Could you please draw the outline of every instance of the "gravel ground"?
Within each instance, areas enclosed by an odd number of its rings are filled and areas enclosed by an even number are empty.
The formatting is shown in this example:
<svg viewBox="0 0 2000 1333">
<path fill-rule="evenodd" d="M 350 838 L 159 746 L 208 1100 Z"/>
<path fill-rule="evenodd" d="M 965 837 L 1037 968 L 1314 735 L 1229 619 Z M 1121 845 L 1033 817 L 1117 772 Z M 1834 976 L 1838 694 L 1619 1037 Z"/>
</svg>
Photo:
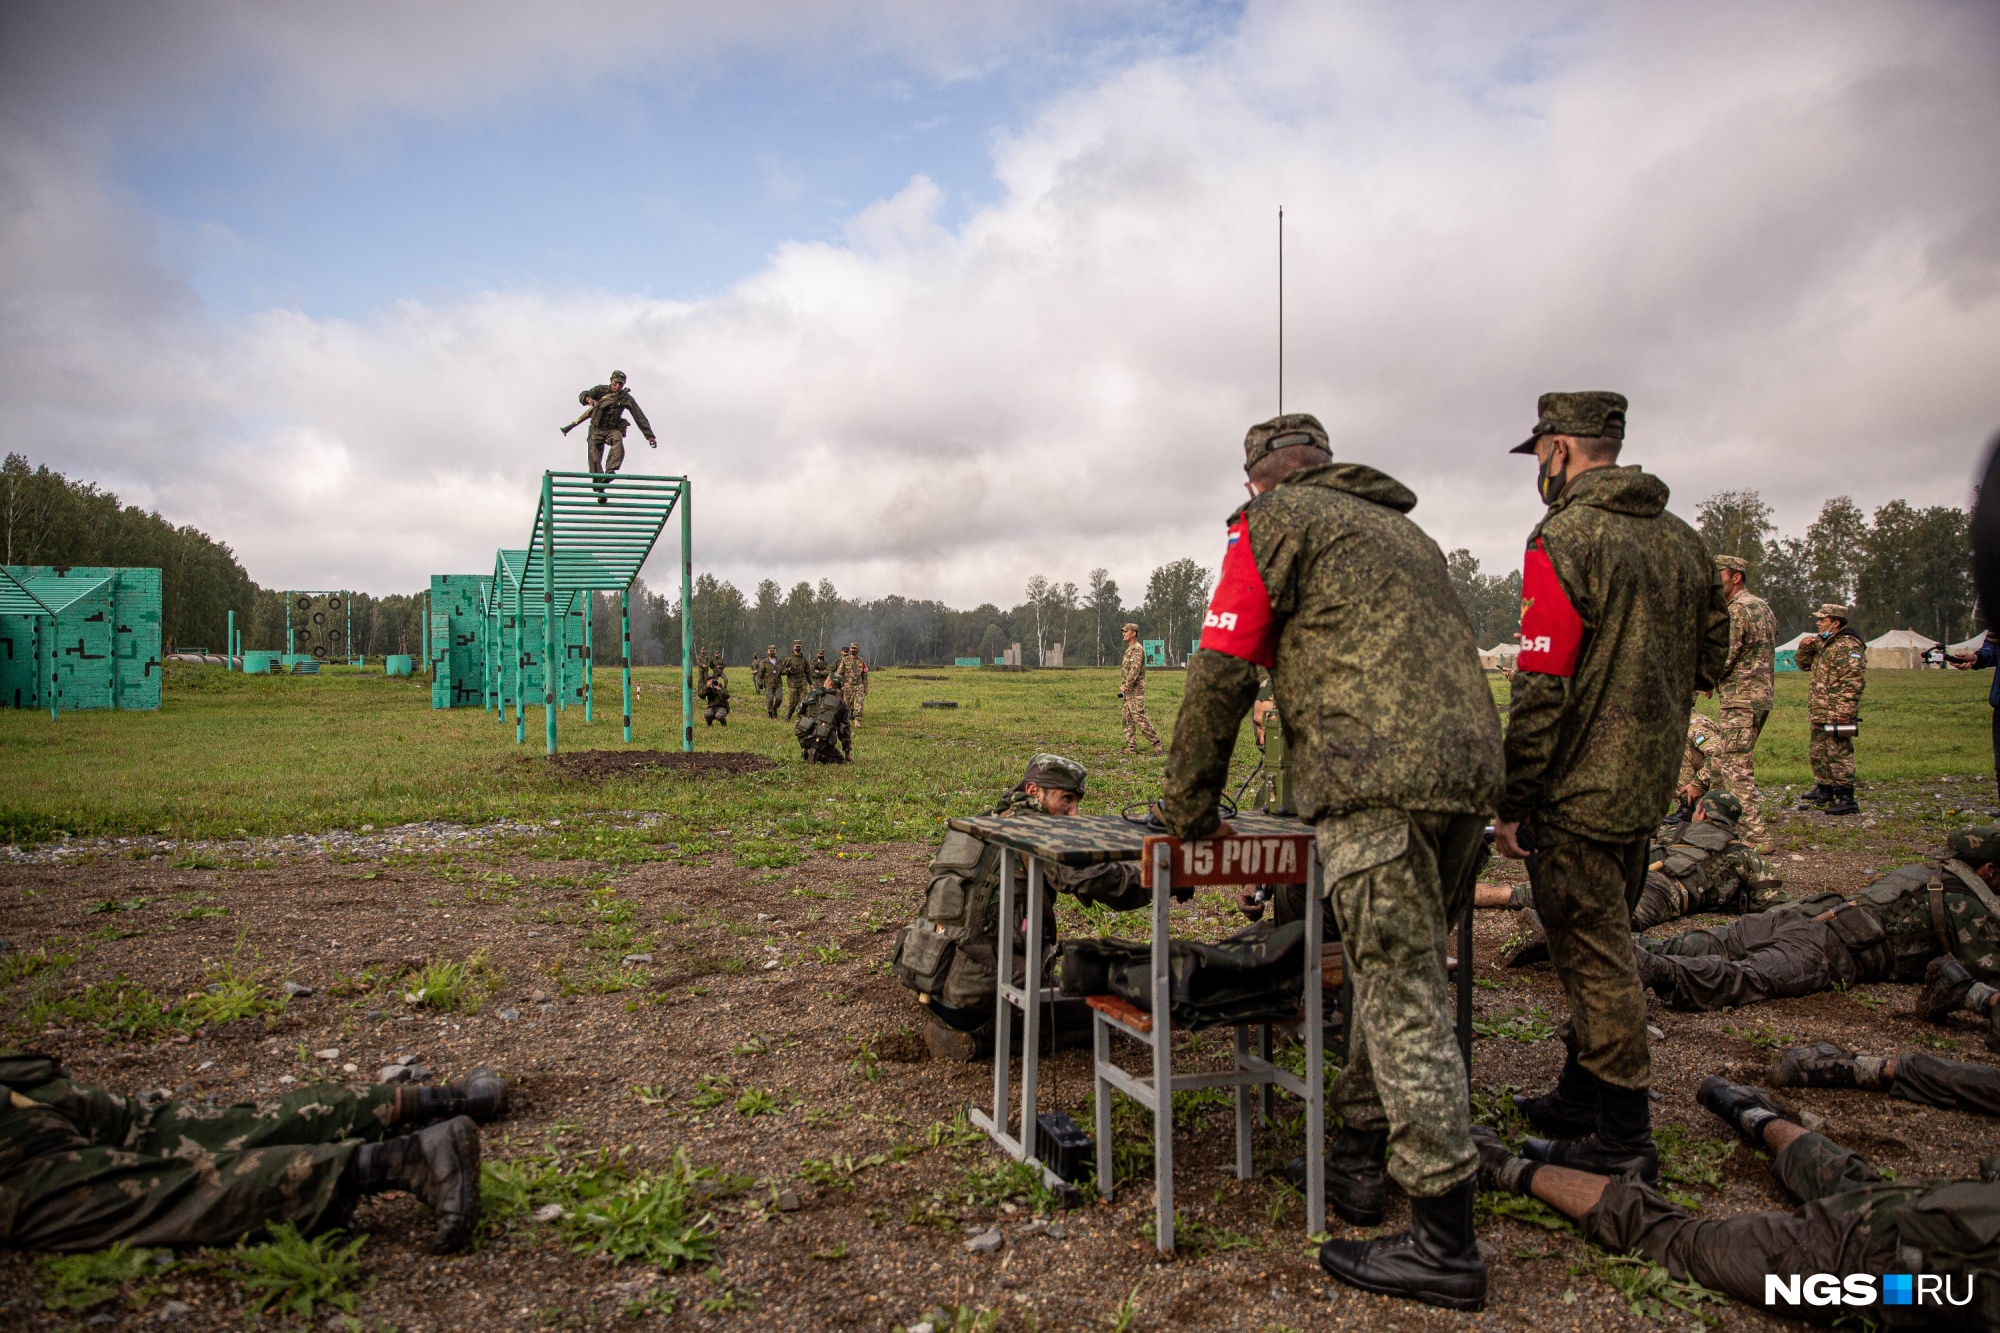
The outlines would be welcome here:
<svg viewBox="0 0 2000 1333">
<path fill-rule="evenodd" d="M 1493 1278 L 1487 1312 L 1467 1317 L 1329 1288 L 1310 1256 L 1300 1206 L 1266 1177 L 1236 1181 L 1228 1109 L 1202 1110 L 1177 1141 L 1179 1205 L 1222 1243 L 1162 1262 L 1140 1230 L 1152 1213 L 1149 1187 L 1128 1183 L 1115 1199 L 1037 1217 L 1027 1205 L 974 1206 L 954 1201 L 955 1186 L 998 1156 L 980 1147 L 937 1146 L 855 1173 L 850 1190 L 813 1188 L 796 1176 L 802 1161 L 884 1154 L 991 1094 L 991 1068 L 926 1059 L 913 1002 L 882 966 L 923 887 L 929 848 L 905 843 L 819 854 L 782 870 L 650 863 L 631 868 L 477 854 L 479 846 L 533 831 L 531 826 L 418 827 L 234 843 L 207 850 L 135 839 L 65 846 L 0 863 L 1 934 L 18 950 L 85 939 L 69 984 L 125 976 L 169 997 L 196 990 L 209 964 L 230 957 L 314 990 L 275 1015 L 157 1042 L 121 1044 L 92 1029 L 51 1027 L 31 1038 L 86 1082 L 224 1101 L 248 1099 L 306 1077 L 363 1077 L 396 1055 L 414 1055 L 444 1078 L 485 1063 L 521 1080 L 517 1110 L 486 1132 L 487 1159 L 613 1147 L 658 1165 L 683 1148 L 695 1164 L 755 1177 L 758 1185 L 713 1201 L 721 1238 L 713 1268 L 667 1272 L 586 1260 L 532 1223 L 492 1232 L 475 1252 L 438 1260 L 423 1253 L 424 1210 L 398 1195 L 364 1203 L 352 1226 L 369 1234 L 359 1326 L 415 1330 L 630 1326 L 623 1306 L 648 1290 L 678 1294 L 677 1324 L 704 1327 L 890 1329 L 948 1304 L 999 1310 L 1001 1329 L 1106 1329 L 1129 1294 L 1133 1329 L 1433 1328 L 1468 1325 L 1545 1330 L 1645 1327 L 1572 1236 L 1510 1219 L 1486 1220 Z M 1762 1063 L 1778 1037 L 1837 1040 L 1869 1053 L 1918 1048 L 1989 1060 L 1971 1026 L 1940 1031 L 1909 1016 L 1913 987 L 1869 986 L 1725 1015 L 1654 1014 L 1658 1123 L 1723 1137 L 1691 1097 L 1705 1074 Z M 1992 1142 L 1990 1123 L 1863 1093 L 1811 1092 L 1796 1099 L 1831 1132 L 1905 1175 L 1964 1172 Z M 91 1328 L 242 1328 L 242 1292 L 219 1277 L 191 1276 L 136 1310 L 113 1305 L 91 1315 Z M 1515 918 L 1484 912 L 1477 926 L 1481 1018 L 1561 1016 L 1560 989 L 1547 969 L 1507 974 L 1490 966 Z M 438 1014 L 365 977 L 483 952 L 494 986 L 475 1014 Z M 1559 1041 L 1486 1038 L 1476 1044 L 1475 1083 L 1545 1087 L 1561 1063 Z M 79 1327 L 78 1317 L 45 1312 L 31 1258 L 0 1254 L 0 1323 L 23 1330 Z M 1697 1193 L 1709 1215 L 1783 1205 L 1758 1159 L 1740 1147 L 1723 1164 L 1720 1191 Z M 1831 853 L 1783 863 L 1798 888 L 1857 887 L 1881 854 Z M 1044 1103 L 1087 1122 L 1088 1060 L 1073 1050 L 1044 1061 Z M 704 1075 L 773 1094 L 776 1110 L 753 1116 L 691 1104 Z M 627 991 L 563 994 L 562 984 L 620 973 L 637 984 Z M 1259 1165 L 1274 1168 L 1297 1142 L 1260 1126 Z M 991 1257 L 967 1252 L 967 1238 L 997 1225 L 1004 1243 Z M 1718 1312 L 1731 1328 L 1779 1325 L 1734 1305 Z M 33 980 L 0 991 L 0 1013 L 15 1017 Z M 634 906 L 623 936 L 605 922 L 607 901 Z M 146 906 L 98 915 L 91 908 L 142 899 Z"/>
</svg>

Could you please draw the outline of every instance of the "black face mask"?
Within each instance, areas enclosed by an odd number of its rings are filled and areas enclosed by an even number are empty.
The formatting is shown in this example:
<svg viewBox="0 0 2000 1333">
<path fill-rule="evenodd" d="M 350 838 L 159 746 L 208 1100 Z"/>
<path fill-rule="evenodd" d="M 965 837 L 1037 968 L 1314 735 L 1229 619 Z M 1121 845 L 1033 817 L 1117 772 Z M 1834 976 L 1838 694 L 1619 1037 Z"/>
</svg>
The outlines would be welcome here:
<svg viewBox="0 0 2000 1333">
<path fill-rule="evenodd" d="M 1553 505 L 1560 496 L 1566 484 L 1567 478 L 1563 475 L 1549 471 L 1549 461 L 1553 459 L 1553 450 L 1548 458 L 1538 462 L 1537 491 L 1545 505 Z"/>
</svg>

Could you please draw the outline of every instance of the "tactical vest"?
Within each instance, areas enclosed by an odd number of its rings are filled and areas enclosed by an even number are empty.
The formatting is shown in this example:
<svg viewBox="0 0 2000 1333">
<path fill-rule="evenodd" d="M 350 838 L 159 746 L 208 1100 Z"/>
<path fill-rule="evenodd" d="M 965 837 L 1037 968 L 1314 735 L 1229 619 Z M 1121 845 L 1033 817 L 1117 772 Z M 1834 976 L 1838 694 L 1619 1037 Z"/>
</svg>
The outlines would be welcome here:
<svg viewBox="0 0 2000 1333">
<path fill-rule="evenodd" d="M 1930 960 L 1955 950 L 1946 910 L 1946 895 L 1972 897 L 1987 913 L 2000 918 L 2000 903 L 1976 872 L 1955 857 L 1936 864 L 1912 864 L 1897 869 L 1857 893 L 1828 923 L 1866 970 L 1870 980 L 1915 981 L 1921 979 Z"/>
<path fill-rule="evenodd" d="M 998 898 L 1000 848 L 963 832 L 950 831 L 930 863 L 931 880 L 922 914 L 901 932 L 893 962 L 894 974 L 911 990 L 956 1009 L 975 1009 L 993 1002 L 997 978 Z"/>
</svg>

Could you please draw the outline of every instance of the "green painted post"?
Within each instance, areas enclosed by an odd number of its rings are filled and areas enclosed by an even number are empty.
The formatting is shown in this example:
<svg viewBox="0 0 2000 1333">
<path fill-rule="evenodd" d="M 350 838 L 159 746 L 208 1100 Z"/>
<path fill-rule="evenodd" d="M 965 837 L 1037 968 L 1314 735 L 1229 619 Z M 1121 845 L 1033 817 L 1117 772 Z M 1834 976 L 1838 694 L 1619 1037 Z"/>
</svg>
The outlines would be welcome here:
<svg viewBox="0 0 2000 1333">
<path fill-rule="evenodd" d="M 343 593 L 344 605 L 346 612 L 346 640 L 350 665 L 358 664 L 355 659 L 354 642 L 352 631 L 352 600 L 353 594 L 350 590 Z"/>
<path fill-rule="evenodd" d="M 585 598 L 584 607 L 584 655 L 585 719 L 587 723 L 594 720 L 594 687 L 593 676 L 594 654 L 594 590 L 587 590 L 581 595 Z"/>
<path fill-rule="evenodd" d="M 293 608 L 291 590 L 286 590 L 283 595 L 286 623 L 286 655 L 292 655 L 295 651 L 295 635 L 292 612 Z"/>
<path fill-rule="evenodd" d="M 228 623 L 225 648 L 225 671 L 236 670 L 234 646 L 236 641 L 235 618 L 234 610 L 229 610 L 228 615 Z"/>
<path fill-rule="evenodd" d="M 621 626 L 621 665 L 623 704 L 623 741 L 629 744 L 632 740 L 632 695 L 629 602 L 629 587 L 620 593 Z"/>
<path fill-rule="evenodd" d="M 688 479 L 683 478 L 681 488 L 681 600 L 683 627 L 682 640 L 682 659 L 683 751 L 693 751 L 693 705 L 691 531 L 691 487 Z"/>
<path fill-rule="evenodd" d="M 517 652 L 516 688 L 514 692 L 516 733 L 517 744 L 525 744 L 525 677 L 527 664 L 525 646 L 524 586 L 526 569 L 524 560 L 523 576 L 517 585 L 515 641 Z"/>
<path fill-rule="evenodd" d="M 558 620 L 554 599 L 553 487 L 551 473 L 544 472 L 541 503 L 543 512 L 543 545 L 544 659 L 546 754 L 556 756 L 558 746 L 556 700 L 562 665 L 557 653 Z"/>
</svg>

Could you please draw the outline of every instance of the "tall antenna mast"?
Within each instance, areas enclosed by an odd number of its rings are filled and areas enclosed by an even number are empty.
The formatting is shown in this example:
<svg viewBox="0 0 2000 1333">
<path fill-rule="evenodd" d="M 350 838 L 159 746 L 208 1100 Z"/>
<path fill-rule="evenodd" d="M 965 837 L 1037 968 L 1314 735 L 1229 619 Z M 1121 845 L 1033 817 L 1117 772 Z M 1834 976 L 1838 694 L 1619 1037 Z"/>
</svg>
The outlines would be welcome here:
<svg viewBox="0 0 2000 1333">
<path fill-rule="evenodd" d="M 1284 361 L 1284 260 L 1283 237 L 1283 208 L 1278 206 L 1278 317 L 1277 338 L 1278 360 L 1277 370 L 1278 392 L 1278 415 L 1283 415 Z"/>
</svg>

